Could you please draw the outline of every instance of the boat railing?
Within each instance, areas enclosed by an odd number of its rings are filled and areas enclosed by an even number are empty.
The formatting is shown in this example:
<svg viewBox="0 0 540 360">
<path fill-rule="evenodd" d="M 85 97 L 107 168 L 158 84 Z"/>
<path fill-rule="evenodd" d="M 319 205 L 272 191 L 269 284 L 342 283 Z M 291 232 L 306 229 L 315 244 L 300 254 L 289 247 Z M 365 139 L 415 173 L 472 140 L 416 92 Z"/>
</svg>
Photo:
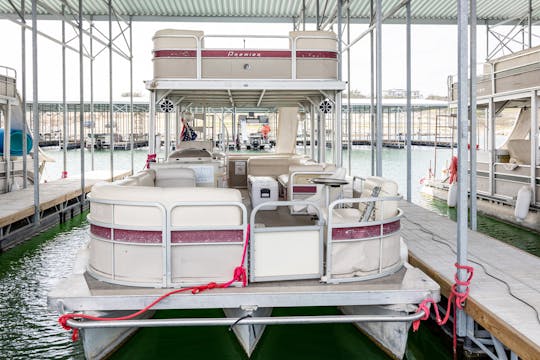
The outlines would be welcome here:
<svg viewBox="0 0 540 360">
<path fill-rule="evenodd" d="M 335 49 L 321 46 L 315 46 L 311 48 L 300 48 L 297 43 L 302 40 L 329 40 L 337 43 L 336 37 L 329 35 L 298 35 L 294 36 L 276 35 L 235 35 L 213 34 L 203 35 L 193 34 L 160 34 L 153 38 L 186 39 L 194 40 L 195 47 L 182 45 L 177 47 L 169 46 L 163 48 L 159 47 L 153 50 L 155 60 L 157 54 L 165 53 L 172 58 L 178 57 L 191 58 L 195 57 L 196 63 L 196 73 L 194 78 L 186 77 L 195 80 L 207 79 L 203 74 L 203 51 L 228 51 L 223 56 L 224 58 L 239 59 L 254 59 L 261 58 L 265 51 L 272 52 L 279 52 L 279 57 L 290 58 L 291 64 L 291 80 L 297 80 L 298 59 L 303 58 L 312 58 L 325 53 L 321 60 L 337 59 L 337 44 Z M 237 38 L 244 39 L 289 39 L 289 47 L 277 49 L 263 48 L 253 48 L 231 47 L 227 48 L 217 47 L 207 47 L 203 45 L 205 39 L 233 39 Z M 244 70 L 249 70 L 250 64 L 244 64 Z M 298 57 L 299 51 L 302 51 L 302 56 Z"/>
<path fill-rule="evenodd" d="M 15 98 L 17 95 L 16 90 L 16 83 L 17 73 L 15 69 L 10 67 L 0 65 L 0 97 Z"/>
<path fill-rule="evenodd" d="M 250 216 L 250 225 L 251 229 L 250 240 L 250 253 L 249 272 L 250 282 L 310 279 L 320 279 L 323 273 L 323 243 L 324 239 L 323 228 L 323 221 L 319 220 L 311 224 L 297 225 L 293 226 L 287 225 L 268 226 L 268 224 L 261 224 L 257 222 L 258 212 L 267 208 L 300 205 L 311 206 L 315 211 L 318 219 L 322 219 L 322 213 L 317 204 L 309 201 L 296 200 L 294 201 L 269 201 L 260 204 L 253 209 Z"/>
<path fill-rule="evenodd" d="M 88 198 L 91 204 L 91 212 L 88 216 L 90 239 L 90 258 L 88 268 L 89 273 L 99 280 L 120 285 L 152 287 L 181 287 L 205 284 L 211 281 L 228 281 L 232 275 L 234 268 L 240 264 L 247 234 L 247 210 L 241 202 L 231 201 L 214 201 L 196 202 L 182 201 L 170 203 L 155 201 L 138 201 L 96 198 L 90 194 Z M 218 207 L 230 212 L 231 208 L 237 208 L 239 212 L 238 224 L 226 224 L 211 216 L 208 209 Z M 181 212 L 182 207 L 186 212 L 209 214 L 207 221 L 198 221 L 198 225 L 190 225 L 183 222 Z M 197 264 L 192 268 L 181 260 L 185 255 L 177 251 L 180 247 L 184 249 L 186 259 L 190 258 L 190 264 Z M 103 218 L 93 215 L 98 209 Z"/>
<path fill-rule="evenodd" d="M 400 222 L 402 215 L 401 209 L 397 208 L 397 202 L 403 198 L 399 196 L 380 196 L 376 197 L 348 198 L 336 200 L 329 204 L 328 211 L 326 241 L 326 266 L 325 281 L 332 283 L 348 282 L 370 280 L 391 274 L 403 267 L 403 260 L 401 256 L 400 231 Z M 355 204 L 364 205 L 364 209 L 372 209 L 373 213 L 368 220 L 358 220 L 356 215 L 362 213 L 356 209 L 347 207 Z M 343 217 L 337 222 L 340 210 L 351 211 L 357 214 L 349 219 Z"/>
</svg>

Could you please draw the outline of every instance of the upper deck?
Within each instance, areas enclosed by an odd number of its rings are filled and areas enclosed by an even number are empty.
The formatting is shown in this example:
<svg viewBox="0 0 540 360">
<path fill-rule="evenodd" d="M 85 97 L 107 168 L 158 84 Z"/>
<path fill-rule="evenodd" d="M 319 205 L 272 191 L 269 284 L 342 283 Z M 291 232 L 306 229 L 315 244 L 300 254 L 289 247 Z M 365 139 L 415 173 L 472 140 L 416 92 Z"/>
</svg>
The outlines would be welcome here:
<svg viewBox="0 0 540 360">
<path fill-rule="evenodd" d="M 336 35 L 332 32 L 314 31 L 290 32 L 288 36 L 243 36 L 205 35 L 200 31 L 174 30 L 160 30 L 154 37 L 154 49 L 153 53 L 154 71 L 153 80 L 145 82 L 147 90 L 158 92 L 159 99 L 167 97 L 196 106 L 210 104 L 217 106 L 250 107 L 295 106 L 310 99 L 318 99 L 345 89 L 345 83 L 338 79 L 338 60 Z M 205 42 L 224 38 L 247 38 L 253 40 L 261 48 L 227 48 L 205 47 Z M 269 49 L 266 44 L 272 41 L 288 42 L 288 48 Z"/>
</svg>

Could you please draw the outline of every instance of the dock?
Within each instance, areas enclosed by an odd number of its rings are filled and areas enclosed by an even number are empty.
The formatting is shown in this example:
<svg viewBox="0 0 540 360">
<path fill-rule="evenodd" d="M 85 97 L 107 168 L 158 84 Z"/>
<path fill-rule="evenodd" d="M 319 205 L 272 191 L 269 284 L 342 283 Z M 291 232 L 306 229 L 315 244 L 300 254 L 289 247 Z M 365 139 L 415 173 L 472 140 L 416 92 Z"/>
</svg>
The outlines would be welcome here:
<svg viewBox="0 0 540 360">
<path fill-rule="evenodd" d="M 60 179 L 40 184 L 40 207 L 41 219 L 38 225 L 33 224 L 34 208 L 34 191 L 32 187 L 0 195 L 0 253 L 30 238 L 36 234 L 56 224 L 61 223 L 81 212 L 86 205 L 80 205 L 79 198 L 82 192 L 80 176 L 66 179 Z M 110 173 L 106 171 L 93 171 L 85 173 L 85 193 L 89 193 L 93 185 L 98 182 L 111 180 Z M 120 179 L 130 174 L 128 170 L 119 170 L 114 173 L 114 180 Z"/>
<path fill-rule="evenodd" d="M 467 314 L 499 341 L 510 349 L 522 359 L 540 359 L 540 277 L 538 276 L 540 268 L 540 258 L 478 232 L 468 231 L 469 262 L 475 269 L 465 310 Z M 402 235 L 409 247 L 409 262 L 427 274 L 441 286 L 441 293 L 447 297 L 454 280 L 456 253 L 456 222 L 413 204 L 402 201 L 399 206 L 404 212 L 402 223 Z M 468 325 L 467 332 L 474 336 Z"/>
</svg>

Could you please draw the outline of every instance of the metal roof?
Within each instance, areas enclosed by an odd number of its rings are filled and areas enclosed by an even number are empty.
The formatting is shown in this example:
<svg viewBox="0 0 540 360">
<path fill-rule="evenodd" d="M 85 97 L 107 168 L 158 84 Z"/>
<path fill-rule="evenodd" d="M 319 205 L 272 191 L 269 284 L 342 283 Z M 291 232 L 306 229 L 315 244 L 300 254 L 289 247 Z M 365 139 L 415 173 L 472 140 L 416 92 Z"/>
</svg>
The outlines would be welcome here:
<svg viewBox="0 0 540 360">
<path fill-rule="evenodd" d="M 291 22 L 293 18 L 301 16 L 303 0 L 136 0 L 112 0 L 116 14 L 123 17 L 131 17 L 135 20 L 169 21 L 180 20 L 202 21 Z M 477 0 L 477 16 L 480 21 L 496 22 L 526 18 L 529 7 L 529 0 Z M 412 0 L 411 5 L 413 21 L 417 23 L 455 23 L 457 14 L 457 1 L 447 0 Z M 38 0 L 38 13 L 41 18 L 58 18 L 63 2 L 66 6 L 66 14 L 76 14 L 78 7 L 78 0 Z M 311 23 L 316 16 L 317 1 L 319 2 L 320 13 L 332 17 L 338 0 L 306 0 L 306 17 Z M 97 20 L 104 19 L 108 16 L 107 0 L 83 0 L 84 14 Z M 370 9 L 370 0 L 350 0 L 350 15 L 353 22 L 364 22 L 369 19 Z M 20 10 L 22 0 L 0 0 L 0 18 L 14 18 Z M 383 14 L 387 14 L 395 7 L 407 0 L 382 0 Z M 532 21 L 540 21 L 540 0 L 532 0 Z M 405 9 L 401 8 L 386 21 L 391 22 L 403 22 L 405 18 Z M 25 0 L 26 13 L 29 17 L 31 7 L 31 0 Z M 17 7 L 16 11 L 11 4 Z"/>
</svg>

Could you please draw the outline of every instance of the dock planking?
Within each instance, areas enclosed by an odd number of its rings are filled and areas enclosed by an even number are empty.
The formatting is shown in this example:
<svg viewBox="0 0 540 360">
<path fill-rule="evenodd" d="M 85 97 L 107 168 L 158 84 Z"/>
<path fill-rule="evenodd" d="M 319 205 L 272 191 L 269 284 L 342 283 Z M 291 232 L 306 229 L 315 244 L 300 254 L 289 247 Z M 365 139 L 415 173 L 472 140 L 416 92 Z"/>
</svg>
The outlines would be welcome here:
<svg viewBox="0 0 540 360">
<path fill-rule="evenodd" d="M 468 258 L 475 271 L 470 288 L 470 294 L 464 311 L 522 359 L 540 359 L 540 314 L 536 313 L 540 310 L 540 258 L 478 232 L 468 231 Z M 446 218 L 415 205 L 402 201 L 400 206 L 404 212 L 404 218 L 402 224 L 402 236 L 406 240 L 409 250 L 409 260 L 412 265 L 418 267 L 440 284 L 442 294 L 448 297 L 451 286 L 454 282 L 457 232 L 456 223 Z"/>
<path fill-rule="evenodd" d="M 11 225 L 29 218 L 33 216 L 34 212 L 34 190 L 32 186 L 28 188 L 0 195 L 0 228 L 5 228 Z M 81 181 L 79 176 L 67 179 L 60 179 L 40 184 L 39 191 L 40 211 L 43 212 L 75 199 L 81 195 Z M 110 173 L 105 171 L 93 171 L 85 173 L 85 193 L 89 192 L 94 184 L 98 182 L 110 180 Z M 120 170 L 114 173 L 113 179 L 120 179 L 130 174 L 130 171 Z M 6 237 L 10 235 L 2 233 L 2 238 L 0 238 L 0 246 L 5 234 Z M 35 232 L 43 229 L 37 228 Z"/>
</svg>

